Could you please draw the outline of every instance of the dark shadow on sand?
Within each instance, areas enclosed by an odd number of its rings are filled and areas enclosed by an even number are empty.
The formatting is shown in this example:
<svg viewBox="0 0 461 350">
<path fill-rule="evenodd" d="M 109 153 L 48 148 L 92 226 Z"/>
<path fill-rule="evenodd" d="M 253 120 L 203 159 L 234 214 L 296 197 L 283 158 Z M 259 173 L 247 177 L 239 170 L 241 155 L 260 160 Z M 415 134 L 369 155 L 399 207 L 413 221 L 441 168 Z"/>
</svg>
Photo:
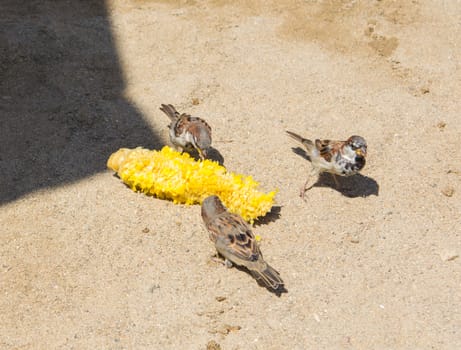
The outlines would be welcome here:
<svg viewBox="0 0 461 350">
<path fill-rule="evenodd" d="M 0 4 L 0 162 L 0 205 L 16 199 L 32 191 L 73 182 L 105 170 L 108 156 L 121 147 L 135 147 L 160 148 L 159 138 L 146 123 L 138 110 L 123 97 L 124 82 L 104 1 L 4 0 Z"/>
<path fill-rule="evenodd" d="M 254 221 L 254 226 L 266 225 L 277 220 L 281 217 L 281 211 L 282 207 L 280 206 L 273 206 L 271 209 L 265 216 L 259 217 Z"/>
</svg>

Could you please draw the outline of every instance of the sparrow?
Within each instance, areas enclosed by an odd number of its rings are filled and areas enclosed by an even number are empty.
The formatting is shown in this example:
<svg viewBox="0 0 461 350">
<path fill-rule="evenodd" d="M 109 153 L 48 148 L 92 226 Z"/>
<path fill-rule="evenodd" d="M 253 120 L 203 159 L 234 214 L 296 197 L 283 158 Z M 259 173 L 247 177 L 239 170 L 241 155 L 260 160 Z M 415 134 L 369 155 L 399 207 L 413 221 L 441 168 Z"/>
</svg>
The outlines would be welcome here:
<svg viewBox="0 0 461 350">
<path fill-rule="evenodd" d="M 313 186 L 317 181 L 320 174 L 324 172 L 331 173 L 337 186 L 339 186 L 335 175 L 348 176 L 356 174 L 364 167 L 366 162 L 365 158 L 367 154 L 367 144 L 364 138 L 360 136 L 351 136 L 345 141 L 321 140 L 316 138 L 315 142 L 304 138 L 293 132 L 287 131 L 288 135 L 304 145 L 306 149 L 312 165 L 312 170 L 300 192 L 300 196 L 304 199 L 305 192 Z M 315 176 L 315 181 L 310 187 L 308 184 L 311 176 Z"/>
<path fill-rule="evenodd" d="M 173 105 L 169 104 L 168 105 L 162 104 L 160 110 L 166 114 L 170 118 L 171 122 L 169 125 L 169 131 L 170 139 L 174 146 L 183 151 L 185 150 L 189 151 L 195 149 L 198 153 L 201 159 L 203 160 L 207 157 L 207 153 L 211 146 L 212 139 L 211 138 L 211 127 L 203 119 L 189 115 L 184 113 L 180 114 Z"/>
<path fill-rule="evenodd" d="M 274 292 L 280 291 L 284 288 L 284 284 L 278 272 L 266 263 L 263 257 L 254 235 L 248 223 L 240 216 L 236 214 L 230 213 L 220 200 L 218 196 L 213 195 L 206 198 L 203 202 L 201 208 L 201 216 L 208 231 L 210 240 L 214 243 L 218 253 L 225 258 L 226 266 L 231 267 L 232 263 L 247 268 L 255 279 Z"/>
</svg>

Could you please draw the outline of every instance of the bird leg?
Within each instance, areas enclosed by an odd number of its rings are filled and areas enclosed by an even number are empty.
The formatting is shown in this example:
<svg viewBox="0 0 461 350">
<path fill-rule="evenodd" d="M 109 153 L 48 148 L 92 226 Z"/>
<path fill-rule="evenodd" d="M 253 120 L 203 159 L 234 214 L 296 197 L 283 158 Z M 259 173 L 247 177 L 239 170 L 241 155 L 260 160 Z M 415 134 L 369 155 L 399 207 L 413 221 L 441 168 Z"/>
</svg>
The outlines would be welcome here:
<svg viewBox="0 0 461 350">
<path fill-rule="evenodd" d="M 300 192 L 300 196 L 304 201 L 305 199 L 305 192 L 309 190 L 314 186 L 318 179 L 318 172 L 316 169 L 312 169 L 311 172 L 306 180 L 306 181 L 302 187 L 301 188 Z M 307 186 L 314 175 L 315 179 L 310 186 Z"/>
<path fill-rule="evenodd" d="M 217 254 L 211 257 L 211 261 L 218 263 L 227 267 L 227 268 L 231 268 L 233 265 L 233 263 L 229 260 L 225 258 L 224 261 L 222 258 L 220 254 Z"/>
<path fill-rule="evenodd" d="M 204 152 L 199 148 L 197 146 L 196 150 L 199 156 L 202 161 L 206 159 L 206 157 L 205 152 Z"/>
<path fill-rule="evenodd" d="M 341 186 L 335 174 L 332 173 L 332 176 L 338 190 L 339 188 L 340 190 Z"/>
<path fill-rule="evenodd" d="M 184 151 L 184 149 L 180 146 L 173 144 L 172 147 L 175 151 L 182 154 Z"/>
<path fill-rule="evenodd" d="M 304 200 L 305 193 L 307 190 L 307 185 L 309 182 L 310 177 L 308 177 L 306 181 L 302 187 L 301 186 L 300 193 L 300 197 Z"/>
</svg>

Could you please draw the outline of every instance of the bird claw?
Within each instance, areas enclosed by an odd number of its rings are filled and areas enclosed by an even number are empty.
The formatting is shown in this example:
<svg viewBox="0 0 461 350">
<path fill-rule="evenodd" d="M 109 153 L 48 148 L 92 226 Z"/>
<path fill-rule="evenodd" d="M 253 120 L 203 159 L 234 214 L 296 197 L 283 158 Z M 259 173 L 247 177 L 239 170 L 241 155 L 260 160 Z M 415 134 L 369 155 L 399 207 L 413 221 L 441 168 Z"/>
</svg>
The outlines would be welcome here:
<svg viewBox="0 0 461 350">
<path fill-rule="evenodd" d="M 211 257 L 211 261 L 212 261 L 219 264 L 223 265 L 228 268 L 230 268 L 234 265 L 233 264 L 230 260 L 226 259 L 223 260 L 220 256 L 216 255 L 216 256 Z"/>
<path fill-rule="evenodd" d="M 305 195 L 306 189 L 303 187 L 302 187 L 299 194 L 300 198 L 304 201 L 306 201 L 305 199 Z"/>
</svg>

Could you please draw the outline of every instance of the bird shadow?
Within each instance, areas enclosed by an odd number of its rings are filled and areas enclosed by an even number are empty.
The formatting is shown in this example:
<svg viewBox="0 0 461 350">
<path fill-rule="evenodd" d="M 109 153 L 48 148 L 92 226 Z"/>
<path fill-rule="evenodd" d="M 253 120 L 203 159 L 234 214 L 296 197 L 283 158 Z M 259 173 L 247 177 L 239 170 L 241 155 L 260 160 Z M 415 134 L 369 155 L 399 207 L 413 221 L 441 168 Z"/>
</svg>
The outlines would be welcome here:
<svg viewBox="0 0 461 350">
<path fill-rule="evenodd" d="M 216 149 L 214 147 L 210 147 L 208 151 L 208 157 L 206 157 L 210 160 L 217 162 L 219 165 L 224 166 L 224 158 L 220 152 Z"/>
<path fill-rule="evenodd" d="M 206 159 L 213 161 L 218 163 L 219 165 L 224 166 L 224 158 L 220 152 L 216 149 L 212 147 L 209 147 Z M 193 149 L 189 149 L 182 151 L 189 154 L 195 161 L 199 161 L 201 160 L 200 155 L 197 150 Z"/>
<path fill-rule="evenodd" d="M 379 196 L 379 184 L 372 178 L 358 173 L 352 176 L 347 177 L 341 176 L 335 176 L 339 184 L 339 187 L 335 185 L 333 175 L 328 173 L 321 173 L 317 182 L 312 187 L 328 187 L 336 190 L 346 197 L 352 198 L 361 197 L 367 197 L 372 195 Z M 299 147 L 293 147 L 292 151 L 296 154 L 309 161 L 310 163 L 311 159 L 303 149 Z"/>
<path fill-rule="evenodd" d="M 311 158 L 309 157 L 307 153 L 303 148 L 299 147 L 292 147 L 292 151 L 296 154 L 310 162 L 311 162 Z"/>
<path fill-rule="evenodd" d="M 317 182 L 313 187 L 328 187 L 333 189 L 342 194 L 343 196 L 351 198 L 362 197 L 367 197 L 372 195 L 379 196 L 379 186 L 377 182 L 373 179 L 359 173 L 352 176 L 347 177 L 335 176 L 339 184 L 339 188 L 335 183 L 332 175 L 330 174 L 324 173 L 319 176 L 319 180 Z"/>
</svg>

